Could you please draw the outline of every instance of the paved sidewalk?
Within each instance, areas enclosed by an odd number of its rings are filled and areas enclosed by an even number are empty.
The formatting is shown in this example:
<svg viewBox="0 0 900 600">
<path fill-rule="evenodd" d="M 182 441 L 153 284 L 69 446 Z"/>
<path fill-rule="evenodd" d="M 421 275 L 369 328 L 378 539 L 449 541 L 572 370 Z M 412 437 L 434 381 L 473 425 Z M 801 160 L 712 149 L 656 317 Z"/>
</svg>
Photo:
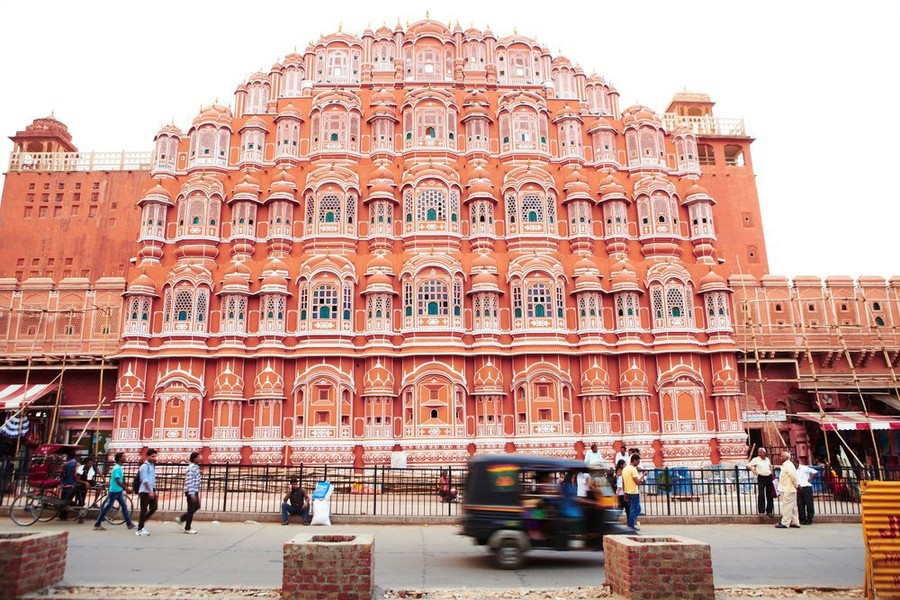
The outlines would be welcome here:
<svg viewBox="0 0 900 600">
<path fill-rule="evenodd" d="M 147 526 L 152 535 L 138 538 L 122 526 L 95 533 L 90 524 L 36 523 L 30 529 L 70 531 L 65 585 L 116 585 L 281 587 L 282 544 L 296 534 L 325 528 L 284 527 L 274 524 L 196 522 L 197 536 L 184 535 L 177 524 L 152 520 Z M 602 554 L 578 551 L 568 552 L 539 551 L 531 553 L 527 567 L 516 572 L 495 569 L 487 552 L 456 533 L 456 527 L 441 525 L 335 525 L 327 531 L 375 534 L 375 583 L 380 589 L 434 590 L 452 588 L 557 588 L 600 585 L 605 579 Z M 771 585 L 857 587 L 863 584 L 864 554 L 861 530 L 859 524 L 819 524 L 797 530 L 779 530 L 769 525 L 644 525 L 643 535 L 677 534 L 708 542 L 712 547 L 715 581 L 718 587 Z M 0 532 L 27 532 L 8 521 L 0 523 Z"/>
</svg>

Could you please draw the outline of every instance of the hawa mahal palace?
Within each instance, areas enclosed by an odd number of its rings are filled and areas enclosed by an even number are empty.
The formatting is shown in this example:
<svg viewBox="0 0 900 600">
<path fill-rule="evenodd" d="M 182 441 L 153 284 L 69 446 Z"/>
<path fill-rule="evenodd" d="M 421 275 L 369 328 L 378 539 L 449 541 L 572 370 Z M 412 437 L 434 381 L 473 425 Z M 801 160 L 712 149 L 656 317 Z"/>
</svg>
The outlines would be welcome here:
<svg viewBox="0 0 900 600">
<path fill-rule="evenodd" d="M 529 39 L 423 20 L 410 26 L 329 35 L 238 84 L 232 108 L 216 103 L 202 109 L 186 130 L 167 124 L 155 134 L 152 154 L 79 152 L 63 122 L 42 117 L 15 135 L 0 211 L 0 410 L 31 419 L 33 431 L 58 440 L 86 430 L 103 450 L 137 457 L 148 445 L 159 449 L 161 460 L 178 462 L 197 449 L 211 463 L 385 465 L 400 450 L 411 464 L 462 464 L 473 452 L 524 452 L 578 457 L 595 440 L 611 462 L 614 442 L 639 448 L 658 465 L 704 465 L 745 460 L 751 441 L 814 453 L 832 411 L 861 432 L 846 433 L 848 443 L 867 443 L 885 457 L 897 454 L 897 376 L 900 278 L 782 277 L 769 274 L 748 136 L 742 120 L 717 118 L 707 94 L 679 92 L 662 114 L 644 106 L 621 107 L 616 87 Z"/>
</svg>

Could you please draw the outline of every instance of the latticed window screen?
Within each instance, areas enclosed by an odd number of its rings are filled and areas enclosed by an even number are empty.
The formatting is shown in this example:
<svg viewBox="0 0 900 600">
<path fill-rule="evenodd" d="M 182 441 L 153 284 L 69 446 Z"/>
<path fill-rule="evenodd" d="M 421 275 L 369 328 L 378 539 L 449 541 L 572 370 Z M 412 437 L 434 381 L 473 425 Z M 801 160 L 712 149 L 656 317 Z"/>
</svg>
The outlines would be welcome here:
<svg viewBox="0 0 900 600">
<path fill-rule="evenodd" d="M 655 321 L 661 320 L 665 318 L 665 311 L 663 301 L 663 292 L 661 286 L 652 286 L 651 291 L 651 303 Z"/>
<path fill-rule="evenodd" d="M 347 224 L 352 226 L 356 220 L 356 210 L 357 208 L 356 203 L 357 199 L 355 194 L 348 194 L 346 201 L 346 218 Z"/>
<path fill-rule="evenodd" d="M 522 207 L 521 214 L 521 218 L 522 222 L 531 222 L 544 223 L 544 202 L 542 198 L 533 194 L 528 194 L 523 197 L 521 203 Z"/>
<path fill-rule="evenodd" d="M 448 288 L 445 282 L 438 280 L 426 280 L 419 285 L 418 290 L 418 316 L 447 316 L 449 313 L 449 295 Z"/>
<path fill-rule="evenodd" d="M 419 222 L 428 221 L 445 221 L 447 217 L 447 206 L 446 195 L 442 190 L 434 189 L 426 189 L 419 192 L 417 202 L 417 218 Z"/>
<path fill-rule="evenodd" d="M 332 285 L 320 285 L 313 289 L 312 300 L 312 319 L 336 319 L 338 314 L 338 294 L 336 286 Z"/>
<path fill-rule="evenodd" d="M 175 292 L 174 312 L 173 314 L 175 322 L 186 322 L 191 320 L 193 309 L 193 295 L 191 291 L 182 289 Z"/>
<path fill-rule="evenodd" d="M 552 316 L 552 298 L 549 286 L 545 284 L 533 284 L 527 287 L 527 309 L 529 317 L 545 317 Z"/>
<path fill-rule="evenodd" d="M 407 222 L 411 222 L 415 212 L 414 207 L 414 198 L 413 194 L 411 190 L 407 190 L 404 196 L 404 211 L 405 217 Z"/>
<path fill-rule="evenodd" d="M 308 314 L 308 298 L 306 286 L 305 282 L 299 285 L 298 293 L 300 300 L 299 304 L 300 310 L 300 317 L 299 317 L 301 321 L 306 321 Z"/>
<path fill-rule="evenodd" d="M 208 290 L 204 289 L 200 289 L 195 293 L 197 294 L 196 301 L 196 322 L 198 325 L 203 323 L 208 319 L 206 319 L 208 311 Z"/>
<path fill-rule="evenodd" d="M 319 210 L 318 223 L 340 223 L 342 210 L 340 198 L 336 195 L 332 194 L 326 194 L 319 199 Z"/>
<path fill-rule="evenodd" d="M 463 303 L 462 296 L 462 284 L 458 279 L 454 279 L 453 286 L 453 312 L 454 316 L 460 316 Z"/>
<path fill-rule="evenodd" d="M 517 318 L 521 318 L 523 313 L 522 312 L 522 298 L 521 283 L 514 283 L 512 289 L 513 304 L 514 316 Z"/>
<path fill-rule="evenodd" d="M 120 320 L 120 313 L 121 309 L 120 305 L 105 304 L 105 302 L 111 302 L 112 298 L 102 301 L 97 302 L 99 309 L 92 311 L 92 335 L 97 336 L 113 336 L 117 335 L 118 327 Z"/>
<path fill-rule="evenodd" d="M 306 221 L 307 225 L 312 225 L 314 220 L 315 210 L 315 200 L 314 196 L 310 194 L 306 196 Z M 312 232 L 309 230 L 308 234 Z"/>
<path fill-rule="evenodd" d="M 564 284 L 562 281 L 558 281 L 556 287 L 556 301 L 557 317 L 561 319 L 564 317 L 565 303 L 564 288 Z"/>
<path fill-rule="evenodd" d="M 71 305 L 60 307 L 61 311 L 56 314 L 56 334 L 63 336 L 77 336 L 81 334 L 83 323 L 84 315 L 79 306 Z"/>
<path fill-rule="evenodd" d="M 343 295 L 342 318 L 346 321 L 350 321 L 352 314 L 352 301 L 353 289 L 351 283 L 348 282 L 343 285 Z"/>
</svg>

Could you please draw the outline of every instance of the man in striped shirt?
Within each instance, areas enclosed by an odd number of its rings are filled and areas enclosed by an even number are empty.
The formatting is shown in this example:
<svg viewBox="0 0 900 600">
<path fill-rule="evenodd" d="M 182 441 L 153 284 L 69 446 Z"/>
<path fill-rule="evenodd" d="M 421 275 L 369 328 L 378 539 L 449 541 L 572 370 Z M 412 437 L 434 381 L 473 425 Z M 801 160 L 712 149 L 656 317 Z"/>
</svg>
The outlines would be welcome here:
<svg viewBox="0 0 900 600">
<path fill-rule="evenodd" d="M 201 458 L 200 453 L 195 451 L 191 453 L 188 466 L 185 475 L 184 490 L 187 501 L 187 512 L 177 517 L 176 521 L 180 524 L 185 524 L 184 533 L 189 534 L 197 534 L 196 530 L 192 529 L 192 522 L 194 513 L 200 508 L 200 502 L 199 495 L 201 480 L 201 475 L 200 466 Z"/>
</svg>

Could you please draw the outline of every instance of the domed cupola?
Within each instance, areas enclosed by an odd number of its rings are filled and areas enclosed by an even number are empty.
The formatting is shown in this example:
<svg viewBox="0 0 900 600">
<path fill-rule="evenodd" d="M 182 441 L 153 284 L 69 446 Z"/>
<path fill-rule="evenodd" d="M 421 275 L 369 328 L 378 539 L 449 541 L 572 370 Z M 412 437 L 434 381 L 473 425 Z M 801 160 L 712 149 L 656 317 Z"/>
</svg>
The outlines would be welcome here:
<svg viewBox="0 0 900 600">
<path fill-rule="evenodd" d="M 636 361 L 632 360 L 631 364 L 621 373 L 620 377 L 619 394 L 623 396 L 645 396 L 650 395 L 650 390 L 648 378 L 644 370 L 637 365 Z"/>
<path fill-rule="evenodd" d="M 301 137 L 300 132 L 303 119 L 300 112 L 292 103 L 288 103 L 285 107 L 280 110 L 275 118 L 276 131 L 275 136 L 275 152 L 274 157 L 277 165 L 294 165 L 299 162 Z"/>
<path fill-rule="evenodd" d="M 582 372 L 581 385 L 581 391 L 580 396 L 607 396 L 611 394 L 609 373 L 599 365 L 596 358 L 591 366 Z"/>
<path fill-rule="evenodd" d="M 154 137 L 154 154 L 152 163 L 153 167 L 151 173 L 152 176 L 174 176 L 177 168 L 177 163 L 178 149 L 180 142 L 185 136 L 180 129 L 173 124 L 163 126 Z"/>
<path fill-rule="evenodd" d="M 243 378 L 232 370 L 232 366 L 230 362 L 226 362 L 216 378 L 213 387 L 212 401 L 240 401 L 244 400 L 244 383 Z"/>
<path fill-rule="evenodd" d="M 593 253 L 594 228 L 593 213 L 594 200 L 587 179 L 576 164 L 567 176 L 563 187 L 564 195 L 563 201 L 568 214 L 570 244 L 573 253 Z"/>
<path fill-rule="evenodd" d="M 264 153 L 266 142 L 266 134 L 270 132 L 263 120 L 256 116 L 253 116 L 244 123 L 238 131 L 241 137 L 239 159 L 239 166 L 246 167 L 261 168 L 264 160 Z"/>
<path fill-rule="evenodd" d="M 380 357 L 376 362 L 364 375 L 362 397 L 379 396 L 385 396 L 392 397 L 397 395 L 394 390 L 394 377 L 392 372 L 382 364 Z"/>
<path fill-rule="evenodd" d="M 384 254 L 380 254 L 373 257 L 368 264 L 366 271 L 367 277 L 366 286 L 362 293 L 366 301 L 366 332 L 384 334 L 393 331 L 392 315 L 394 302 L 394 297 L 398 295 L 394 288 L 394 277 L 393 266 Z"/>
<path fill-rule="evenodd" d="M 488 359 L 488 361 L 480 368 L 476 372 L 473 378 L 473 390 L 472 395 L 501 395 L 505 393 L 504 388 L 503 375 L 499 368 L 493 364 L 492 360 Z"/>
<path fill-rule="evenodd" d="M 233 116 L 229 108 L 219 104 L 213 104 L 202 109 L 198 116 L 194 120 L 188 133 L 190 137 L 190 149 L 188 163 L 188 171 L 199 169 L 214 169 L 223 171 L 227 169 Z"/>
<path fill-rule="evenodd" d="M 283 377 L 279 373 L 275 371 L 270 362 L 266 361 L 265 366 L 257 375 L 254 382 L 254 394 L 251 400 L 285 400 Z"/>
<path fill-rule="evenodd" d="M 623 185 L 610 173 L 600 182 L 599 193 L 600 197 L 599 201 L 603 211 L 603 236 L 606 242 L 606 249 L 609 256 L 615 259 L 624 259 L 627 254 L 629 236 L 628 219 L 628 207 L 629 199 L 626 195 L 626 191 Z"/>
<path fill-rule="evenodd" d="M 126 367 L 125 372 L 119 378 L 116 387 L 116 391 L 115 402 L 132 402 L 143 403 L 148 402 L 145 393 L 145 385 L 143 379 L 134 373 L 131 362 Z"/>
</svg>

